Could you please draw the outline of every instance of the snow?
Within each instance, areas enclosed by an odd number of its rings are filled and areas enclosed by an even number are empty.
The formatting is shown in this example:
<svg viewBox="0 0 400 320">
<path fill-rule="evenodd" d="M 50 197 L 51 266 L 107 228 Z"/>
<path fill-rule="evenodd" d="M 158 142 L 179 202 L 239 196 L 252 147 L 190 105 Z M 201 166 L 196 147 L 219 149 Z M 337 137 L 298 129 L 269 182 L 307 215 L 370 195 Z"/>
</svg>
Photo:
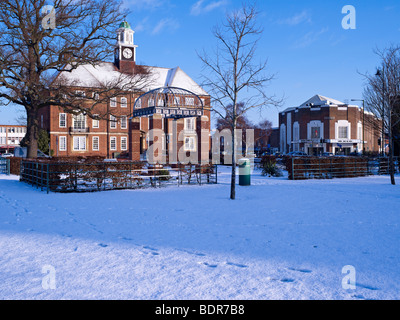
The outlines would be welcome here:
<svg viewBox="0 0 400 320">
<path fill-rule="evenodd" d="M 0 299 L 258 299 L 400 299 L 400 272 L 399 187 L 390 185 L 388 176 L 378 176 L 348 179 L 291 181 L 286 178 L 267 178 L 254 171 L 250 188 L 237 186 L 237 201 L 229 200 L 229 168 L 220 166 L 219 185 L 175 187 L 77 194 L 46 193 L 18 181 L 18 176 L 0 176 Z M 356 273 L 356 290 L 344 289 L 341 284 L 345 276 L 341 271 L 346 265 L 354 266 Z M 43 284 L 49 266 L 54 268 L 55 289 L 50 289 Z"/>
<path fill-rule="evenodd" d="M 98 87 L 113 83 L 117 83 L 129 81 L 124 75 L 121 79 L 121 74 L 112 62 L 102 62 L 95 66 L 88 64 L 79 66 L 75 69 L 69 72 L 61 72 L 57 81 L 63 81 L 69 85 L 79 87 Z M 166 68 L 150 66 L 147 66 L 151 74 L 149 81 L 149 86 L 144 91 L 148 91 L 166 86 L 182 88 L 190 91 L 198 95 L 208 95 L 208 93 L 202 88 L 179 67 L 173 68 Z M 69 70 L 71 67 L 67 65 L 66 70 Z"/>
</svg>

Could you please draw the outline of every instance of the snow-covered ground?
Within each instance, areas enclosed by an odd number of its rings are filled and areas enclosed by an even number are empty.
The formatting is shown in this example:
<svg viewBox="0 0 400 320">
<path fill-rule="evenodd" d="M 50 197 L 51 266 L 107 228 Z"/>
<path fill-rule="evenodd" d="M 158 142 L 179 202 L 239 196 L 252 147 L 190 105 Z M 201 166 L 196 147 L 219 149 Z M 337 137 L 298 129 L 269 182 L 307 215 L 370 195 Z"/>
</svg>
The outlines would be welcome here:
<svg viewBox="0 0 400 320">
<path fill-rule="evenodd" d="M 229 169 L 220 167 L 219 184 L 206 186 L 170 187 L 163 189 L 115 191 L 79 194 L 47 194 L 18 181 L 18 177 L 0 175 L 0 299 L 258 299 L 400 299 L 400 186 L 391 186 L 387 176 L 321 181 L 290 181 L 285 178 L 265 178 L 254 172 L 251 187 L 237 187 L 237 201 L 229 201 Z M 341 270 L 348 265 L 354 267 L 357 289 L 345 289 L 341 284 L 346 275 Z M 48 288 L 49 278 L 54 280 L 55 289 Z"/>
</svg>

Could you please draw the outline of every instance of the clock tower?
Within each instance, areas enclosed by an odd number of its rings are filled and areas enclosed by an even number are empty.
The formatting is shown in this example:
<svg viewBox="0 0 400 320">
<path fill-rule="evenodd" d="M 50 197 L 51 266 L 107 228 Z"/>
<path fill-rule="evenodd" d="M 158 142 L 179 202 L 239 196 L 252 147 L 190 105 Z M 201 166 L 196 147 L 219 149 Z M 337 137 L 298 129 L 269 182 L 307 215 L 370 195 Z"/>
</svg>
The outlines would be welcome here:
<svg viewBox="0 0 400 320">
<path fill-rule="evenodd" d="M 124 21 L 120 25 L 117 31 L 117 41 L 115 51 L 115 65 L 121 72 L 126 73 L 134 73 L 134 70 L 136 62 L 136 49 L 138 46 L 134 44 L 134 32 L 131 28 L 128 22 Z"/>
</svg>

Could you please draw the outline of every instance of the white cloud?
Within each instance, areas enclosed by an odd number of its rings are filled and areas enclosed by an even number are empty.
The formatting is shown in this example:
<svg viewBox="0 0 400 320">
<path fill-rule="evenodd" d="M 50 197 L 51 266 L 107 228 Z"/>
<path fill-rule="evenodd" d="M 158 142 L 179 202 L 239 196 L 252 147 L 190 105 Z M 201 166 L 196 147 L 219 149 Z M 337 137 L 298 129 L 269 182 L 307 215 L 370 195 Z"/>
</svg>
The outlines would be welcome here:
<svg viewBox="0 0 400 320">
<path fill-rule="evenodd" d="M 180 25 L 179 24 L 176 20 L 168 18 L 163 18 L 165 19 L 160 20 L 156 26 L 154 28 L 152 32 L 153 35 L 159 34 L 164 31 L 166 30 L 173 31 L 179 28 Z"/>
<path fill-rule="evenodd" d="M 300 24 L 304 22 L 311 23 L 311 17 L 310 13 L 306 10 L 301 11 L 303 12 L 298 13 L 291 17 L 284 19 L 278 21 L 279 24 L 283 24 L 291 26 L 295 26 Z"/>
<path fill-rule="evenodd" d="M 309 32 L 295 42 L 294 47 L 297 48 L 305 48 L 316 42 L 320 37 L 328 31 L 328 28 L 324 28 L 318 31 L 313 31 Z"/>
<path fill-rule="evenodd" d="M 195 16 L 210 12 L 211 11 L 217 8 L 224 6 L 227 2 L 226 0 L 213 1 L 208 3 L 209 4 L 205 3 L 205 0 L 199 0 L 192 6 L 191 11 L 191 15 L 195 15 Z"/>
<path fill-rule="evenodd" d="M 159 7 L 163 5 L 165 1 L 166 0 L 123 0 L 123 6 L 127 8 L 132 8 L 132 7 L 137 8 L 144 9 L 142 8 L 149 9 L 154 9 Z"/>
</svg>

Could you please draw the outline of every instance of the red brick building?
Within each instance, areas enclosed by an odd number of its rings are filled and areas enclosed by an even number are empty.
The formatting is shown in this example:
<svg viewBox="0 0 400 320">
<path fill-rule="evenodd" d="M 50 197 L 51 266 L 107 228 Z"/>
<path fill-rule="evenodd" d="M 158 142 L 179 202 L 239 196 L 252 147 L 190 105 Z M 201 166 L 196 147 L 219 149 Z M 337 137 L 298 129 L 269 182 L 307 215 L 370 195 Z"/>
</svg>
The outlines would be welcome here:
<svg viewBox="0 0 400 320">
<path fill-rule="evenodd" d="M 13 152 L 14 148 L 20 146 L 20 142 L 24 137 L 26 133 L 26 126 L 18 125 L 0 125 L 0 153 Z"/>
<path fill-rule="evenodd" d="M 298 107 L 289 108 L 279 113 L 280 152 L 287 153 L 294 151 L 302 151 L 310 155 L 315 155 L 327 152 L 338 154 L 360 153 L 364 150 L 367 152 L 379 152 L 379 147 L 378 140 L 380 137 L 379 120 L 371 113 L 365 111 L 357 106 L 343 103 L 337 100 L 318 95 L 316 95 Z"/>
<path fill-rule="evenodd" d="M 163 142 L 163 149 L 168 149 L 173 127 L 176 123 L 177 130 L 178 148 L 183 147 L 186 152 L 198 152 L 198 158 L 204 159 L 207 152 L 207 161 L 209 149 L 202 148 L 201 139 L 197 139 L 197 133 L 202 128 L 209 131 L 210 127 L 210 96 L 179 67 L 174 68 L 146 67 L 150 74 L 150 79 L 146 88 L 139 92 L 127 91 L 95 106 L 91 112 L 94 117 L 90 117 L 84 112 L 77 114 L 66 113 L 61 107 L 53 106 L 43 109 L 39 115 L 42 128 L 47 130 L 50 135 L 50 147 L 55 157 L 68 156 L 101 156 L 109 158 L 116 157 L 123 155 L 132 160 L 138 160 L 143 157 L 151 142 L 148 132 L 152 129 L 160 129 L 164 133 Z M 60 79 L 69 84 L 70 88 L 82 95 L 82 106 L 89 95 L 95 95 L 97 84 L 105 82 L 118 77 L 122 74 L 133 74 L 135 69 L 140 66 L 136 65 L 136 53 L 137 47 L 134 43 L 134 32 L 127 22 L 122 22 L 117 32 L 117 42 L 115 48 L 115 62 L 104 62 L 97 65 L 82 65 L 70 72 L 62 72 L 55 77 L 55 83 Z M 159 88 L 164 94 L 155 100 L 144 94 L 148 92 L 158 92 Z M 173 115 L 160 112 L 159 107 L 164 107 L 170 111 L 174 109 L 177 114 Z M 168 96 L 173 103 L 166 103 Z M 148 111 L 140 113 L 139 109 Z M 99 101 L 105 100 L 98 96 Z"/>
</svg>

